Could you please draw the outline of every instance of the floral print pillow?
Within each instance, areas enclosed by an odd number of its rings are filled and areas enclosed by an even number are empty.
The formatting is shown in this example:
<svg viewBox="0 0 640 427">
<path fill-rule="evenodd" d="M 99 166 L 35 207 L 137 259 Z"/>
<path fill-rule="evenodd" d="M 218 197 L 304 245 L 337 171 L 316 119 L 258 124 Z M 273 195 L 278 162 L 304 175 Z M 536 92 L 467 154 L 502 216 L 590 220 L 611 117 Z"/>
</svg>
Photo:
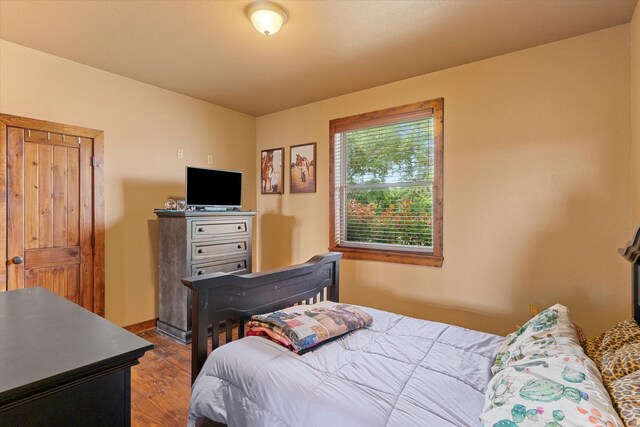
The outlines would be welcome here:
<svg viewBox="0 0 640 427">
<path fill-rule="evenodd" d="M 526 323 L 517 331 L 506 336 L 498 352 L 495 362 L 491 369 L 494 374 L 514 363 L 526 360 L 534 360 L 559 354 L 578 355 L 585 355 L 580 343 L 574 325 L 569 316 L 568 308 L 557 304 L 540 312 Z"/>
<path fill-rule="evenodd" d="M 549 427 L 584 426 L 622 427 L 623 425 L 612 406 L 609 396 L 603 386 L 598 369 L 592 361 L 585 356 L 571 355 L 556 355 L 549 357 L 515 363 L 505 368 L 495 375 L 489 383 L 485 395 L 485 405 L 481 418 L 481 425 L 485 427 L 516 427 L 539 426 Z"/>
</svg>

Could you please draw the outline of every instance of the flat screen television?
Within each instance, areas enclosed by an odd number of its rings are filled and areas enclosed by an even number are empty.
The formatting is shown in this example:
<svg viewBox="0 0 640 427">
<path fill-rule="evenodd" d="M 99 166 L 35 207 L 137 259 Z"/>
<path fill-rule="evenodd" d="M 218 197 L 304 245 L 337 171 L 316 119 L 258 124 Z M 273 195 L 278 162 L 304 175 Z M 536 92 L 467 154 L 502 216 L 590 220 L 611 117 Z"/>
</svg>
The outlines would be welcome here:
<svg viewBox="0 0 640 427">
<path fill-rule="evenodd" d="M 242 172 L 198 168 L 187 166 L 185 184 L 186 202 L 187 206 L 193 207 L 226 209 L 229 208 L 241 208 L 241 202 L 242 178 Z"/>
</svg>

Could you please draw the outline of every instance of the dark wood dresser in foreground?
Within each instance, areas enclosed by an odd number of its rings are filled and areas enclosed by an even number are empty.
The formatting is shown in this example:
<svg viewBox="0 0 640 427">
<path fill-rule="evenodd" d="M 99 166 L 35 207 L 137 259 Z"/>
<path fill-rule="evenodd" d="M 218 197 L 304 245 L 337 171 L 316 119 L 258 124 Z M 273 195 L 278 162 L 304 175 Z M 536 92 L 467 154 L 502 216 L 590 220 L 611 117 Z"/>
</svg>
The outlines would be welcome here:
<svg viewBox="0 0 640 427">
<path fill-rule="evenodd" d="M 130 369 L 145 352 L 153 348 L 152 344 L 67 300 L 41 288 L 31 288 L 0 293 L 0 426 L 130 426 Z"/>
</svg>

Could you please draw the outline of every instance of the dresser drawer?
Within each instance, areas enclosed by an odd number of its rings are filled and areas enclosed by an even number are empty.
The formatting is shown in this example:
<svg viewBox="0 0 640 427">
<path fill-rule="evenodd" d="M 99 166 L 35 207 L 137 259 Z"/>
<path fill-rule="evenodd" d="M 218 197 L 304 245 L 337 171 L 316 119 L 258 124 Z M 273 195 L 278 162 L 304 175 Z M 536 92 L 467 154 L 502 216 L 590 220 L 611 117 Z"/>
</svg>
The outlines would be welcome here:
<svg viewBox="0 0 640 427">
<path fill-rule="evenodd" d="M 224 273 L 243 271 L 241 270 L 247 271 L 248 259 L 242 259 L 235 261 L 229 261 L 221 263 L 208 263 L 196 265 L 192 265 L 192 275 L 194 276 L 208 274 L 218 272 L 226 272 Z"/>
<path fill-rule="evenodd" d="M 201 238 L 221 236 L 227 236 L 237 234 L 246 234 L 248 231 L 248 221 L 238 221 L 226 222 L 204 221 L 193 221 L 191 229 L 193 239 Z"/>
<path fill-rule="evenodd" d="M 191 256 L 192 261 L 196 261 L 212 257 L 229 256 L 240 256 L 248 254 L 249 241 L 246 239 L 234 239 L 233 241 L 215 242 L 200 242 L 192 243 L 192 252 Z"/>
</svg>

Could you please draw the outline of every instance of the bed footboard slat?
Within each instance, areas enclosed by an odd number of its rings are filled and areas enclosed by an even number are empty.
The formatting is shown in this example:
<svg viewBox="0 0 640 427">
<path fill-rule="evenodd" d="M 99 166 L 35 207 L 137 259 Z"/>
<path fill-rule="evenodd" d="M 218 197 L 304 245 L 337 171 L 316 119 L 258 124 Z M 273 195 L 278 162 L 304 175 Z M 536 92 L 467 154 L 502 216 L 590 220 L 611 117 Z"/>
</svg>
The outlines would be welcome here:
<svg viewBox="0 0 640 427">
<path fill-rule="evenodd" d="M 219 344 L 219 321 L 215 321 L 213 322 L 212 323 L 212 349 L 218 348 Z"/>
<path fill-rule="evenodd" d="M 242 338 L 244 337 L 245 321 L 242 319 L 241 318 L 238 322 L 238 339 Z"/>
<path fill-rule="evenodd" d="M 232 341 L 232 332 L 233 324 L 231 321 L 227 321 L 225 322 L 226 336 L 226 340 L 225 342 L 227 343 Z"/>
</svg>

